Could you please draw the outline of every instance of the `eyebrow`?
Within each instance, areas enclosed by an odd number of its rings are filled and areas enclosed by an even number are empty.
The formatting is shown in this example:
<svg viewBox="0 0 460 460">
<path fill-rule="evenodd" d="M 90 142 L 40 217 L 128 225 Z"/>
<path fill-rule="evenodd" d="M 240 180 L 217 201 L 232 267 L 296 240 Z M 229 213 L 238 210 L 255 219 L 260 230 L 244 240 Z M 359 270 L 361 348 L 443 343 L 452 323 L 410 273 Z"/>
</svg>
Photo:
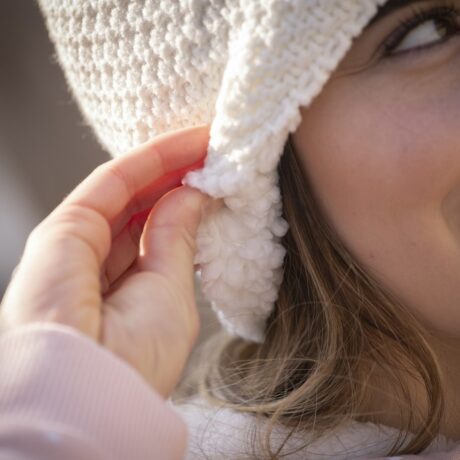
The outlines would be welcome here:
<svg viewBox="0 0 460 460">
<path fill-rule="evenodd" d="M 387 16 L 394 11 L 415 3 L 425 2 L 429 0 L 389 0 L 382 6 L 380 6 L 377 13 L 366 26 L 366 29 L 376 22 L 383 18 Z"/>
</svg>

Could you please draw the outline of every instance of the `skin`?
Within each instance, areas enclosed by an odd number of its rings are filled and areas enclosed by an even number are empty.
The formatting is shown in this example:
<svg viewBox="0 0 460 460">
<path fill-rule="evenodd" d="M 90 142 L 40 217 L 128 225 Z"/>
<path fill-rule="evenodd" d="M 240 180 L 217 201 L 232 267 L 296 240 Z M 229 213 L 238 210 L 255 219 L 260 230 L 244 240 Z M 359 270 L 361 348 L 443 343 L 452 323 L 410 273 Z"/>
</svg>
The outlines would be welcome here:
<svg viewBox="0 0 460 460">
<path fill-rule="evenodd" d="M 460 440 L 460 416 L 458 390 L 460 383 L 460 144 L 459 136 L 460 100 L 460 34 L 416 53 L 373 58 L 378 45 L 398 26 L 398 20 L 413 16 L 413 7 L 405 7 L 375 23 L 358 37 L 320 94 L 308 108 L 301 107 L 302 121 L 292 138 L 304 172 L 324 213 L 353 255 L 390 291 L 399 298 L 433 334 L 432 343 L 438 353 L 446 379 L 448 414 L 441 432 L 456 440 Z M 381 399 L 374 401 L 371 408 L 385 411 L 377 420 L 398 427 L 400 416 L 388 410 L 390 401 Z M 434 36 L 426 29 L 414 39 L 412 46 L 423 46 L 442 38 L 442 34 Z M 417 2 L 425 8 L 447 2 Z M 417 392 L 417 384 L 411 382 L 412 389 Z M 455 3 L 460 12 L 460 0 Z"/>
<path fill-rule="evenodd" d="M 29 323 L 37 321 L 54 322 L 73 327 L 105 347 L 134 368 L 155 391 L 166 398 L 171 394 L 180 377 L 199 330 L 199 316 L 196 308 L 193 275 L 196 232 L 203 213 L 209 213 L 222 206 L 222 200 L 214 200 L 196 189 L 179 185 L 186 171 L 202 166 L 209 140 L 209 126 L 199 126 L 161 135 L 121 157 L 100 165 L 59 204 L 29 235 L 24 253 L 2 300 L 0 312 L 0 325 L 2 334 Z"/>
</svg>

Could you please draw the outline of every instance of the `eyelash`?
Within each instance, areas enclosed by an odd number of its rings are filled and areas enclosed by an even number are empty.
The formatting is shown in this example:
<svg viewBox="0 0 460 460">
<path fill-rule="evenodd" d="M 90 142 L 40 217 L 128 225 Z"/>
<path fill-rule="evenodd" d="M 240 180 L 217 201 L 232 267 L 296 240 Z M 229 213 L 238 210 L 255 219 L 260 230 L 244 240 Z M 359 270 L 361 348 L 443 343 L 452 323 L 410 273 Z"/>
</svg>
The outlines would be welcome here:
<svg viewBox="0 0 460 460">
<path fill-rule="evenodd" d="M 460 14 L 457 8 L 451 5 L 441 7 L 437 7 L 426 10 L 417 10 L 414 15 L 407 19 L 400 20 L 400 25 L 386 40 L 381 46 L 382 50 L 381 53 L 383 57 L 395 58 L 401 55 L 412 55 L 426 50 L 426 49 L 444 42 L 448 40 L 454 35 L 460 33 L 460 25 L 454 23 L 454 21 Z M 455 28 L 455 32 L 447 35 L 445 39 L 439 40 L 430 44 L 413 48 L 408 50 L 392 53 L 392 52 L 412 30 L 428 20 L 447 20 L 448 25 Z"/>
</svg>

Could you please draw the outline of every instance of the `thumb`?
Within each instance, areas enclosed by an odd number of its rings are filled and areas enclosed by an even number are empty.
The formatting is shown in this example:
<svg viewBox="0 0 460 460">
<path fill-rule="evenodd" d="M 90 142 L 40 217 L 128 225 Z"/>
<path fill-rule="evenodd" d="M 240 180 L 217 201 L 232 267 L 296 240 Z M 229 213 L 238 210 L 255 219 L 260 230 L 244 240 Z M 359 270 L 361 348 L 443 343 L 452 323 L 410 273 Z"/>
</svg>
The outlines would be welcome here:
<svg viewBox="0 0 460 460">
<path fill-rule="evenodd" d="M 139 266 L 140 270 L 146 270 L 158 273 L 175 282 L 182 291 L 186 289 L 187 294 L 194 295 L 194 266 L 193 262 L 196 251 L 196 237 L 198 228 L 203 216 L 222 206 L 224 200 L 213 198 L 194 188 L 185 185 L 177 188 L 167 193 L 159 200 L 147 219 L 140 242 L 140 251 Z"/>
</svg>

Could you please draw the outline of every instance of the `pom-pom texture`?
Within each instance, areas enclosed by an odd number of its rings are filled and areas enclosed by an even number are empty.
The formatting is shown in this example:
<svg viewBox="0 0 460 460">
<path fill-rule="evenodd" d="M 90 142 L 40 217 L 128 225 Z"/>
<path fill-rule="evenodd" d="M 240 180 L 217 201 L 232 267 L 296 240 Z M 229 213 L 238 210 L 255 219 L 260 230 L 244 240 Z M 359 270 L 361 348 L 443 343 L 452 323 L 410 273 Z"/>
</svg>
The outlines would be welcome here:
<svg viewBox="0 0 460 460">
<path fill-rule="evenodd" d="M 122 155 L 141 143 L 167 131 L 211 123 L 210 141 L 204 168 L 187 173 L 182 182 L 212 196 L 224 199 L 225 206 L 201 222 L 198 232 L 195 262 L 201 265 L 201 288 L 223 325 L 233 334 L 258 342 L 264 341 L 266 320 L 274 308 L 282 278 L 285 252 L 281 239 L 289 229 L 282 215 L 282 203 L 278 182 L 277 167 L 289 132 L 294 132 L 301 120 L 299 106 L 308 106 L 321 89 L 349 48 L 354 37 L 358 36 L 384 0 L 38 0 L 68 84 L 87 123 L 93 128 L 100 143 L 114 157 Z"/>
</svg>

